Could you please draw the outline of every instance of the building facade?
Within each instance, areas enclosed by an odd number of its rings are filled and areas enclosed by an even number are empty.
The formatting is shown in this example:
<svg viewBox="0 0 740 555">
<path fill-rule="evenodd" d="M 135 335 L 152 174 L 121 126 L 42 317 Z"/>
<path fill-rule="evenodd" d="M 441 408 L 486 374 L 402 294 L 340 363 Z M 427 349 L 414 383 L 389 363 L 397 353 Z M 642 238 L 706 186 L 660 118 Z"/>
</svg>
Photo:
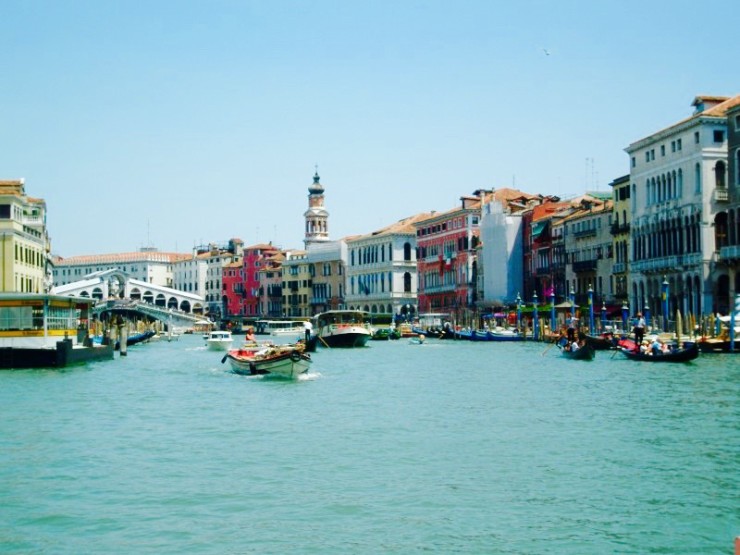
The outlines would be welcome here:
<svg viewBox="0 0 740 555">
<path fill-rule="evenodd" d="M 626 150 L 630 157 L 631 206 L 632 214 L 630 233 L 631 250 L 630 271 L 630 305 L 634 314 L 636 307 L 647 307 L 669 321 L 679 308 L 683 314 L 702 315 L 723 309 L 716 302 L 717 280 L 724 270 L 716 264 L 717 238 L 715 234 L 718 214 L 726 210 L 729 200 L 727 173 L 728 129 L 726 113 L 740 102 L 740 98 L 698 96 L 693 103 L 695 111 L 689 118 L 631 144 Z"/>
<path fill-rule="evenodd" d="M 460 207 L 441 213 L 433 213 L 429 218 L 416 222 L 418 290 L 418 313 L 440 313 L 447 314 L 456 321 L 467 323 L 472 322 L 477 308 L 477 262 L 476 255 L 479 238 L 479 228 L 482 204 L 486 191 L 478 190 L 471 196 L 462 196 Z"/>
<path fill-rule="evenodd" d="M 312 316 L 329 310 L 345 309 L 346 281 L 346 270 L 348 254 L 347 244 L 344 240 L 311 243 L 309 245 L 306 258 L 309 265 L 309 273 L 311 280 L 310 312 Z"/>
<path fill-rule="evenodd" d="M 396 318 L 408 318 L 418 313 L 417 244 L 416 223 L 426 220 L 430 217 L 431 213 L 421 213 L 401 220 L 372 233 L 347 239 L 349 258 L 347 272 L 347 288 L 346 303 L 349 308 L 363 310 L 373 313 L 391 314 Z"/>
<path fill-rule="evenodd" d="M 612 189 L 613 215 L 611 229 L 614 259 L 612 267 L 613 273 L 609 278 L 611 287 L 616 302 L 621 303 L 629 302 L 629 271 L 631 204 L 631 195 L 630 176 L 626 175 L 612 181 L 609 185 Z"/>
<path fill-rule="evenodd" d="M 0 292 L 37 293 L 45 293 L 51 288 L 51 280 L 49 260 L 50 250 L 50 241 L 46 227 L 46 205 L 43 200 L 30 197 L 25 193 L 25 183 L 23 179 L 0 181 L 0 257 L 1 261 L 0 276 Z"/>
<path fill-rule="evenodd" d="M 311 309 L 310 300 L 312 293 L 312 283 L 310 266 L 306 251 L 286 251 L 282 267 L 282 290 L 283 300 L 282 304 L 283 316 L 289 318 L 306 318 L 311 316 Z"/>
</svg>

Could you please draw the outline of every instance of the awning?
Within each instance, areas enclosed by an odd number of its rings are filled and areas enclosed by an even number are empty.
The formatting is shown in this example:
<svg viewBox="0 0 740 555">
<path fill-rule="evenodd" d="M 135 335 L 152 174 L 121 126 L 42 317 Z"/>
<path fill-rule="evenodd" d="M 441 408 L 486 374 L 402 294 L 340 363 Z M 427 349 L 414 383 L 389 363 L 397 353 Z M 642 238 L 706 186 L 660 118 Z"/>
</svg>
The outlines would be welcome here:
<svg viewBox="0 0 740 555">
<path fill-rule="evenodd" d="M 532 239 L 535 240 L 545 231 L 548 225 L 549 220 L 543 220 L 545 221 L 534 222 L 532 225 Z"/>
</svg>

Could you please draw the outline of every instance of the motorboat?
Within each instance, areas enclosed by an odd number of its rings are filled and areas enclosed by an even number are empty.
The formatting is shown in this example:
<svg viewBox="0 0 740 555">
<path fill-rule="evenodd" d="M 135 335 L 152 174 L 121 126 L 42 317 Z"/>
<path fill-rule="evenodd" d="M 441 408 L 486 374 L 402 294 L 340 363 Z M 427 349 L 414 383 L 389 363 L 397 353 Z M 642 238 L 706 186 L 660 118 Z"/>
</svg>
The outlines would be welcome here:
<svg viewBox="0 0 740 555">
<path fill-rule="evenodd" d="M 368 312 L 356 310 L 332 310 L 320 314 L 314 317 L 315 323 L 314 328 L 321 344 L 330 347 L 362 347 L 366 345 L 372 335 L 369 323 L 371 319 Z"/>
<path fill-rule="evenodd" d="M 312 361 L 311 356 L 304 351 L 305 345 L 301 344 L 288 345 L 256 344 L 245 345 L 240 348 L 228 350 L 221 362 L 229 361 L 231 368 L 234 373 L 245 375 L 269 375 L 283 378 L 294 379 L 303 374 L 307 373 Z"/>
<path fill-rule="evenodd" d="M 226 331 L 215 330 L 208 333 L 206 340 L 206 342 L 208 349 L 218 351 L 225 351 L 231 348 L 233 341 L 232 332 Z"/>
</svg>

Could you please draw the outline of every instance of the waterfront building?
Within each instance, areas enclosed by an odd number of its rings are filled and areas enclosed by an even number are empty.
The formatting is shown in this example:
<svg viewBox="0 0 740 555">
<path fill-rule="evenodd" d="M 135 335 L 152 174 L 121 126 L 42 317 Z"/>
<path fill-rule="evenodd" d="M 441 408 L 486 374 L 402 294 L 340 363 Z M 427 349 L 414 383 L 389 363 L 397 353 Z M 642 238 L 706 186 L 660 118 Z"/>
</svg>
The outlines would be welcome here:
<svg viewBox="0 0 740 555">
<path fill-rule="evenodd" d="M 615 302 L 619 304 L 629 303 L 629 263 L 630 243 L 631 197 L 630 175 L 625 175 L 614 180 L 609 184 L 612 189 L 613 215 L 611 227 L 614 260 L 612 267 L 613 272 L 609 279 Z"/>
<path fill-rule="evenodd" d="M 242 261 L 235 261 L 224 265 L 222 277 L 223 293 L 225 299 L 225 305 L 224 318 L 228 318 L 235 315 L 242 315 L 244 312 L 243 303 L 245 296 L 244 270 Z"/>
<path fill-rule="evenodd" d="M 311 317 L 310 299 L 312 294 L 312 285 L 310 271 L 310 264 L 305 250 L 286 251 L 282 267 L 282 290 L 283 300 L 282 305 L 284 317 Z"/>
<path fill-rule="evenodd" d="M 717 310 L 723 314 L 727 314 L 732 309 L 733 301 L 740 292 L 740 104 L 727 109 L 728 174 L 727 187 L 728 198 L 724 209 L 720 209 L 716 217 L 715 233 L 717 238 L 718 256 L 716 268 L 716 300 Z"/>
<path fill-rule="evenodd" d="M 540 202 L 541 197 L 524 193 L 514 189 L 502 188 L 485 195 L 482 206 L 479 232 L 480 242 L 477 255 L 478 261 L 478 307 L 482 309 L 505 306 L 514 303 L 516 298 L 523 290 L 523 262 L 524 258 L 522 225 L 524 213 L 536 203 Z"/>
<path fill-rule="evenodd" d="M 472 323 L 477 301 L 477 263 L 476 254 L 479 241 L 479 228 L 482 202 L 485 195 L 492 191 L 477 190 L 471 195 L 462 196 L 460 206 L 441 213 L 432 213 L 430 217 L 415 223 L 417 245 L 418 309 L 419 313 L 448 313 L 455 321 L 467 324 Z"/>
<path fill-rule="evenodd" d="M 614 302 L 613 290 L 609 277 L 613 272 L 613 245 L 611 231 L 613 208 L 611 194 L 590 193 L 580 198 L 578 203 L 571 213 L 563 218 L 563 241 L 566 258 L 565 277 L 565 287 L 569 294 L 574 293 L 575 303 L 582 307 L 588 305 L 589 291 L 593 292 L 593 300 L 600 305 Z"/>
<path fill-rule="evenodd" d="M 363 310 L 368 312 L 389 314 L 397 318 L 409 319 L 418 313 L 417 244 L 417 233 L 416 224 L 431 217 L 432 213 L 421 213 L 400 220 L 371 233 L 347 239 L 349 258 L 346 280 L 347 284 L 346 303 L 349 309 Z"/>
<path fill-rule="evenodd" d="M 241 263 L 243 242 L 240 238 L 233 238 L 223 244 L 212 243 L 195 247 L 191 255 L 187 255 L 175 265 L 174 276 L 174 288 L 184 291 L 192 292 L 204 298 L 206 305 L 206 312 L 211 319 L 217 320 L 227 315 L 229 299 L 225 292 L 223 276 L 225 268 L 234 262 Z"/>
<path fill-rule="evenodd" d="M 69 257 L 54 256 L 53 282 L 56 287 L 80 281 L 91 274 L 108 270 L 117 270 L 138 281 L 169 288 L 174 288 L 174 278 L 175 266 L 180 262 L 188 259 L 191 255 L 180 253 L 161 252 L 152 247 L 145 247 L 136 252 L 73 256 Z"/>
<path fill-rule="evenodd" d="M 309 272 L 311 279 L 311 289 L 310 306 L 311 316 L 330 310 L 337 310 L 345 307 L 346 283 L 346 270 L 348 255 L 348 248 L 346 240 L 315 242 L 308 245 L 306 258 L 309 265 Z"/>
<path fill-rule="evenodd" d="M 305 232 L 304 245 L 307 250 L 311 244 L 329 241 L 328 222 L 329 214 L 324 207 L 324 189 L 320 182 L 320 178 L 317 171 L 313 178 L 313 182 L 308 189 L 309 193 L 308 198 L 308 210 L 304 213 L 305 223 Z"/>
<path fill-rule="evenodd" d="M 567 289 L 565 281 L 565 270 L 564 257 L 557 258 L 557 249 L 564 253 L 564 245 L 562 241 L 562 225 L 558 226 L 569 213 L 572 208 L 572 202 L 561 202 L 558 197 L 547 197 L 542 203 L 532 207 L 526 214 L 527 227 L 525 235 L 528 239 L 525 250 L 528 251 L 526 270 L 526 284 L 522 290 L 525 294 L 524 299 L 530 301 L 536 291 L 540 303 L 545 304 L 551 302 L 550 293 L 554 290 L 556 297 L 556 302 L 567 298 Z"/>
<path fill-rule="evenodd" d="M 243 294 L 241 298 L 241 305 L 237 313 L 248 317 L 259 316 L 263 316 L 262 307 L 262 298 L 260 290 L 263 286 L 260 281 L 260 270 L 271 260 L 280 253 L 280 249 L 270 244 L 258 244 L 244 248 L 242 262 Z"/>
<path fill-rule="evenodd" d="M 630 308 L 650 306 L 654 313 L 671 318 L 678 308 L 685 314 L 702 315 L 718 310 L 716 292 L 718 279 L 727 274 L 727 267 L 717 264 L 718 239 L 716 232 L 719 214 L 726 211 L 730 198 L 727 183 L 728 111 L 740 104 L 740 97 L 697 96 L 692 104 L 695 110 L 691 116 L 675 124 L 630 144 L 625 150 L 630 157 L 630 172 L 632 217 L 630 232 Z M 667 316 L 664 308 L 663 295 L 667 295 Z"/>
<path fill-rule="evenodd" d="M 285 253 L 282 251 L 277 251 L 272 257 L 266 258 L 261 264 L 257 272 L 258 280 L 260 285 L 258 293 L 258 313 L 261 317 L 268 318 L 280 318 L 283 314 L 282 279 L 282 266 L 285 259 Z"/>
<path fill-rule="evenodd" d="M 50 266 L 49 262 L 50 240 L 46 228 L 46 204 L 44 200 L 27 196 L 25 192 L 25 183 L 23 179 L 0 181 L 0 257 L 2 264 L 0 271 L 0 292 L 33 293 L 46 293 L 51 286 Z"/>
</svg>

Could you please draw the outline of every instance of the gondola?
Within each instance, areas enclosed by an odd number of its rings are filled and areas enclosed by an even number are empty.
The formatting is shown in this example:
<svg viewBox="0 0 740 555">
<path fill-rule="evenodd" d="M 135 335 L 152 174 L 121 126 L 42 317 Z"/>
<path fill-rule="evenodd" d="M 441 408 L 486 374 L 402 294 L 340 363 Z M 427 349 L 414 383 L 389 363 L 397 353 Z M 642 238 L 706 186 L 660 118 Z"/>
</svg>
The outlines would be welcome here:
<svg viewBox="0 0 740 555">
<path fill-rule="evenodd" d="M 649 362 L 661 363 L 680 362 L 687 362 L 696 359 L 699 354 L 699 348 L 697 343 L 689 343 L 683 348 L 673 350 L 659 354 L 652 354 L 630 351 L 626 349 L 620 350 L 628 359 Z"/>
<path fill-rule="evenodd" d="M 585 339 L 587 343 L 592 347 L 597 350 L 609 350 L 614 348 L 614 342 L 612 334 L 608 333 L 608 334 L 599 335 L 595 335 L 585 334 Z"/>
<path fill-rule="evenodd" d="M 574 351 L 567 350 L 559 344 L 558 346 L 561 350 L 562 355 L 566 358 L 577 360 L 593 360 L 595 356 L 595 349 L 587 343 L 581 347 Z"/>
</svg>

